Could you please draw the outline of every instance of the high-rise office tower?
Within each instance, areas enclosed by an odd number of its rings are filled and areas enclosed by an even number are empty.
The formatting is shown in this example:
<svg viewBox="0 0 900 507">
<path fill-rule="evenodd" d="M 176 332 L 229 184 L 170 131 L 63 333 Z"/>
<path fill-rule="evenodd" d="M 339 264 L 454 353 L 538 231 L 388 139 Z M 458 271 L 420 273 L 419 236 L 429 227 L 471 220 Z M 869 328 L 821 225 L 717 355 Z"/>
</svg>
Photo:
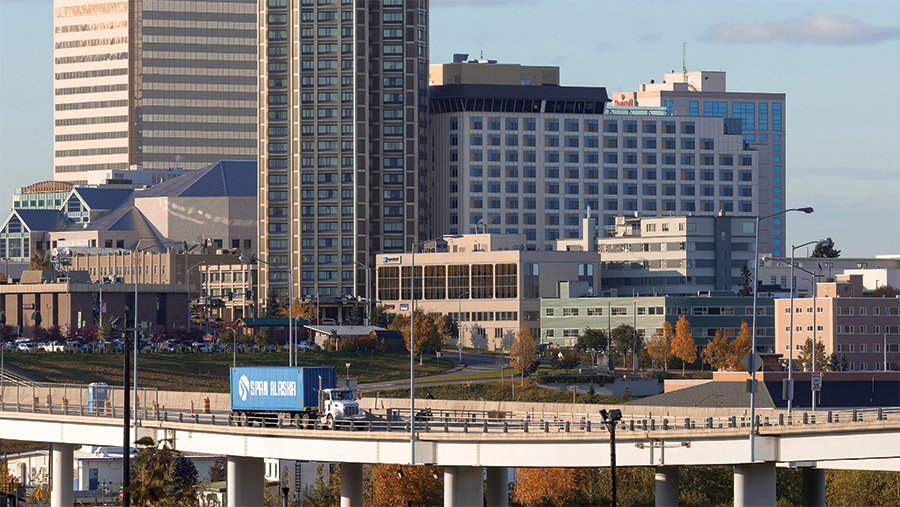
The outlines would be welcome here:
<svg viewBox="0 0 900 507">
<path fill-rule="evenodd" d="M 195 170 L 223 159 L 256 159 L 256 56 L 257 0 L 186 1 L 148 0 L 54 0 L 54 179 L 79 183 L 103 181 L 113 172 L 137 168 L 160 170 L 176 166 Z"/>
<path fill-rule="evenodd" d="M 766 216 L 787 209 L 786 176 L 785 93 L 736 92 L 726 91 L 726 74 L 722 71 L 706 71 L 676 72 L 666 73 L 662 83 L 641 84 L 638 92 L 613 93 L 613 105 L 648 107 L 665 107 L 669 113 L 679 116 L 735 118 L 740 120 L 741 135 L 748 149 L 757 153 L 758 208 L 753 210 L 753 215 Z M 786 217 L 782 216 L 760 222 L 760 252 L 783 256 L 787 250 L 786 235 Z"/>
<path fill-rule="evenodd" d="M 259 0 L 259 255 L 268 265 L 260 265 L 261 295 L 271 288 L 286 296 L 289 280 L 293 280 L 295 297 L 331 297 L 365 293 L 366 267 L 373 267 L 374 254 L 407 251 L 419 241 L 431 238 L 427 196 L 432 182 L 428 177 L 426 123 L 428 65 L 428 0 Z"/>
</svg>

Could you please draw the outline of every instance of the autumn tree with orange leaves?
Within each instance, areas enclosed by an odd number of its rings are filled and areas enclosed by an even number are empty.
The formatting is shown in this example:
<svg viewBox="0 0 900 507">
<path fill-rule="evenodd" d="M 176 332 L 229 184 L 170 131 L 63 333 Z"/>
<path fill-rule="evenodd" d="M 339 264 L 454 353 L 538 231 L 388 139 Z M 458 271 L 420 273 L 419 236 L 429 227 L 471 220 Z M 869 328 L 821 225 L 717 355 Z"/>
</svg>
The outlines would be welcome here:
<svg viewBox="0 0 900 507">
<path fill-rule="evenodd" d="M 559 507 L 570 504 L 582 488 L 586 479 L 585 470 L 578 468 L 516 468 L 516 481 L 513 491 L 513 500 L 527 507 L 542 505 L 553 505 Z"/>
<path fill-rule="evenodd" d="M 672 342 L 672 354 L 682 360 L 682 375 L 684 375 L 685 363 L 691 363 L 697 359 L 697 348 L 695 344 L 690 325 L 686 318 L 682 314 L 677 321 L 675 331 L 675 336 Z"/>
<path fill-rule="evenodd" d="M 439 505 L 443 504 L 443 468 L 431 466 L 385 465 L 372 465 L 366 468 L 366 479 L 371 485 L 365 504 L 389 507 L 424 506 Z"/>
</svg>

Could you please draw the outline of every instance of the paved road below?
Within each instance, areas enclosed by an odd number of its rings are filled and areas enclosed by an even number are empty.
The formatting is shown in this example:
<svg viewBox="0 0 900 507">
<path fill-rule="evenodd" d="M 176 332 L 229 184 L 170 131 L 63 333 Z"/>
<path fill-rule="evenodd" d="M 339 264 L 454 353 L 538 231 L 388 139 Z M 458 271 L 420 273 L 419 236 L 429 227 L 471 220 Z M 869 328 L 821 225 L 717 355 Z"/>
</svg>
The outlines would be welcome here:
<svg viewBox="0 0 900 507">
<path fill-rule="evenodd" d="M 423 377 L 416 377 L 418 381 L 423 381 L 430 385 L 452 384 L 464 381 L 458 377 L 474 374 L 487 374 L 492 372 L 496 373 L 496 379 L 500 378 L 501 367 L 500 356 L 475 352 L 463 351 L 461 355 L 461 363 L 459 351 L 455 349 L 444 349 L 442 353 L 442 359 L 448 359 L 454 363 L 454 367 L 449 372 Z M 360 389 L 364 391 L 372 391 L 405 388 L 409 386 L 409 378 L 360 384 Z M 474 381 L 495 380 L 495 378 L 486 378 L 482 379 L 465 379 L 465 381 Z M 504 357 L 504 365 L 508 365 L 508 357 Z"/>
</svg>

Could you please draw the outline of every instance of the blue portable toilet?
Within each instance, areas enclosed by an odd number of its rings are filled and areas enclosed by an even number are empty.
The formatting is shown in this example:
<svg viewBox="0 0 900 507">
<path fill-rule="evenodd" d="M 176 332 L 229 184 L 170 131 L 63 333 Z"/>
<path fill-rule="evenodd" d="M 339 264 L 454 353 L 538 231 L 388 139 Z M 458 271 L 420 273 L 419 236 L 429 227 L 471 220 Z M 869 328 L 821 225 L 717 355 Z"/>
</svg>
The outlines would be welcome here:
<svg viewBox="0 0 900 507">
<path fill-rule="evenodd" d="M 100 382 L 98 383 L 90 383 L 88 387 L 88 412 L 103 411 L 106 407 L 108 396 L 108 384 Z"/>
</svg>

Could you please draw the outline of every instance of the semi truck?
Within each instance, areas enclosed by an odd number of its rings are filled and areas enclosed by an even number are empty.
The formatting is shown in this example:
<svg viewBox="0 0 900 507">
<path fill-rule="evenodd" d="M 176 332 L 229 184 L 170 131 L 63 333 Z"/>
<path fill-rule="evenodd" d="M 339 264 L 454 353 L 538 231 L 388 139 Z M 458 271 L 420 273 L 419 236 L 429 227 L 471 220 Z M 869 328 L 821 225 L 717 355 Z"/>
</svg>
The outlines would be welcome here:
<svg viewBox="0 0 900 507">
<path fill-rule="evenodd" d="M 335 367 L 237 367 L 230 369 L 231 401 L 232 417 L 244 424 L 275 422 L 280 418 L 288 420 L 289 424 L 302 428 L 319 427 L 333 430 L 342 421 L 364 420 L 367 414 L 360 408 L 355 396 L 355 381 L 351 384 L 350 379 L 338 381 Z"/>
</svg>

